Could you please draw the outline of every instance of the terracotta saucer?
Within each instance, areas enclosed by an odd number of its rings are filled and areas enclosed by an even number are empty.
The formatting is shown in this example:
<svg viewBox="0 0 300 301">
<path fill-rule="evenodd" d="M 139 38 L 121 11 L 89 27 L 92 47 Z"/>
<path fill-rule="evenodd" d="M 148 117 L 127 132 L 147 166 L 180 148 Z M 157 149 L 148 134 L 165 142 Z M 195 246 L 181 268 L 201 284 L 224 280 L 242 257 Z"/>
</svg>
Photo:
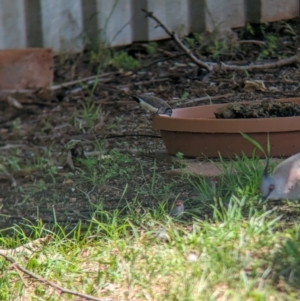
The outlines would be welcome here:
<svg viewBox="0 0 300 301">
<path fill-rule="evenodd" d="M 168 153 L 174 155 L 179 152 L 189 157 L 201 157 L 216 158 L 220 155 L 224 158 L 233 158 L 237 155 L 242 156 L 243 152 L 246 156 L 251 157 L 255 148 L 253 144 L 241 136 L 240 132 L 248 135 L 255 140 L 267 151 L 268 132 L 270 137 L 271 149 L 271 156 L 275 156 L 286 157 L 294 154 L 300 152 L 300 116 L 294 117 L 263 118 L 247 119 L 216 119 L 214 113 L 217 108 L 228 105 L 227 103 L 184 108 L 174 109 L 171 117 L 162 115 L 156 115 L 153 119 L 153 128 L 160 130 L 164 142 Z M 300 98 L 287 98 L 276 101 L 288 101 L 300 104 Z M 256 149 L 257 156 L 264 157 L 263 153 Z M 246 103 L 252 104 L 255 102 L 251 101 Z"/>
</svg>

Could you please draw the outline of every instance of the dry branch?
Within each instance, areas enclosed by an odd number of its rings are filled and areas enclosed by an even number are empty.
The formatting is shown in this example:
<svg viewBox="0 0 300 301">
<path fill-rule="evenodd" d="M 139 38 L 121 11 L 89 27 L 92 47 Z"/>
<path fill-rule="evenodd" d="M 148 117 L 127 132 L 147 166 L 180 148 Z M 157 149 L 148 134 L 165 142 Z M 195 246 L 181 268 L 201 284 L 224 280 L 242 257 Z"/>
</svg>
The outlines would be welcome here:
<svg viewBox="0 0 300 301">
<path fill-rule="evenodd" d="M 156 83 L 161 82 L 169 81 L 171 79 L 168 77 L 162 77 L 164 78 L 160 78 L 154 79 L 156 78 L 149 79 L 151 80 L 137 82 L 131 83 L 130 84 L 116 87 L 116 89 L 121 90 L 126 89 L 124 88 L 129 88 L 133 86 L 147 85 Z"/>
<path fill-rule="evenodd" d="M 61 294 L 68 294 L 82 298 L 86 300 L 103 301 L 111 301 L 111 299 L 102 299 L 98 298 L 88 295 L 73 291 L 62 287 L 39 276 L 36 275 L 21 266 L 12 259 L 4 254 L 0 253 L 0 254 L 4 259 L 12 264 L 10 267 L 12 267 L 22 272 L 33 279 L 34 279 L 51 287 L 58 291 Z"/>
<path fill-rule="evenodd" d="M 300 56 L 297 52 L 297 54 L 291 57 L 274 61 L 275 62 L 267 62 L 259 64 L 257 64 L 242 66 L 230 65 L 222 63 L 220 69 L 224 70 L 243 71 L 245 70 L 249 71 L 274 68 L 292 64 L 293 63 L 299 62 Z"/>
<path fill-rule="evenodd" d="M 151 12 L 145 9 L 142 9 L 146 16 L 153 19 L 157 24 L 159 26 L 169 35 L 186 54 L 194 63 L 210 72 L 213 71 L 221 70 L 244 71 L 246 70 L 249 71 L 261 69 L 274 68 L 298 62 L 300 58 L 299 50 L 294 56 L 272 62 L 268 62 L 259 64 L 255 64 L 242 66 L 234 65 L 230 65 L 223 63 L 219 64 L 211 62 L 205 62 L 199 59 L 193 54 L 191 50 L 186 47 L 175 32 L 170 30 L 164 23 Z"/>
<path fill-rule="evenodd" d="M 228 93 L 228 94 L 213 96 L 209 96 L 198 98 L 193 99 L 186 102 L 186 104 L 198 102 L 201 102 L 209 100 L 210 101 L 219 99 L 224 98 L 226 98 L 234 95 L 234 93 Z"/>
<path fill-rule="evenodd" d="M 173 39 L 174 39 L 180 48 L 193 60 L 196 64 L 209 71 L 212 71 L 213 69 L 211 63 L 206 63 L 202 61 L 195 57 L 195 56 L 181 41 L 177 34 L 173 31 L 172 31 L 163 23 L 157 17 L 153 15 L 153 13 L 146 10 L 147 9 L 142 9 L 142 10 L 146 15 L 146 16 L 151 18 L 155 20 L 158 25 L 158 26 L 162 27 L 167 34 Z"/>
<path fill-rule="evenodd" d="M 262 46 L 266 44 L 267 43 L 263 41 L 253 40 L 240 40 L 238 41 L 237 42 L 237 43 L 242 44 L 253 44 L 257 45 Z"/>
<path fill-rule="evenodd" d="M 60 84 L 55 85 L 50 87 L 49 89 L 53 91 L 53 90 L 57 90 L 63 88 L 64 88 L 81 83 L 88 82 L 86 81 L 91 81 L 99 79 L 100 82 L 104 82 L 104 83 L 109 80 L 111 80 L 111 78 L 107 78 L 103 79 L 101 78 L 105 77 L 118 74 L 121 72 L 115 71 L 117 72 L 112 72 L 104 73 L 99 75 L 95 75 L 84 78 L 71 81 Z"/>
</svg>

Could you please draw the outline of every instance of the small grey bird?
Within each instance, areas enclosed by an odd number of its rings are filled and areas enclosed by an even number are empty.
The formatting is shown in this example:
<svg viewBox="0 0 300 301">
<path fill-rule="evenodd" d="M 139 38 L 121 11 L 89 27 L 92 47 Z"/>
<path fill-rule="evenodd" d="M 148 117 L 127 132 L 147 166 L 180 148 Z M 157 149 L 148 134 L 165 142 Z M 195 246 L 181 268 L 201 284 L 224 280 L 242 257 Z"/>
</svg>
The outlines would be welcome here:
<svg viewBox="0 0 300 301">
<path fill-rule="evenodd" d="M 131 97 L 136 101 L 137 101 L 142 108 L 151 112 L 152 113 L 157 114 L 161 114 L 171 116 L 172 114 L 172 110 L 168 103 L 163 100 L 163 99 L 150 95 L 144 94 L 140 94 L 142 95 L 132 95 Z"/>
<path fill-rule="evenodd" d="M 271 200 L 277 200 L 281 199 L 294 200 L 300 199 L 300 152 L 288 158 L 284 161 L 279 164 L 275 169 L 272 176 L 268 174 L 269 159 L 267 159 L 267 163 L 265 168 L 261 182 L 260 189 L 263 201 L 270 199 Z"/>
<path fill-rule="evenodd" d="M 173 217 L 177 217 L 183 214 L 184 212 L 184 202 L 181 200 L 176 200 L 174 203 L 174 204 L 170 212 L 169 211 L 169 215 Z"/>
</svg>

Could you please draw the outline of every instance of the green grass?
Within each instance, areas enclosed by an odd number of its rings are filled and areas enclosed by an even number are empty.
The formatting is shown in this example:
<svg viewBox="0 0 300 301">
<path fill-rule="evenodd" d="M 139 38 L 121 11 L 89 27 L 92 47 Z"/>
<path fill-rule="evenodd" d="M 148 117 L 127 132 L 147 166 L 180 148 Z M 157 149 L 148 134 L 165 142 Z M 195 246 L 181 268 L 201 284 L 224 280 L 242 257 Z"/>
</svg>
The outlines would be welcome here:
<svg viewBox="0 0 300 301">
<path fill-rule="evenodd" d="M 282 208 L 260 203 L 260 199 L 257 189 L 263 165 L 255 158 L 251 159 L 244 157 L 236 161 L 224 162 L 225 175 L 220 180 L 216 189 L 209 189 L 203 180 L 194 181 L 188 177 L 180 181 L 192 181 L 200 193 L 205 193 L 209 196 L 205 201 L 197 200 L 187 204 L 186 218 L 179 220 L 173 220 L 166 215 L 164 199 L 154 208 L 142 208 L 137 198 L 127 202 L 126 208 L 106 211 L 100 206 L 96 208 L 90 220 L 81 221 L 71 228 L 55 223 L 49 228 L 44 227 L 42 221 L 35 224 L 16 226 L 0 235 L 1 253 L 8 249 L 12 249 L 48 235 L 51 239 L 46 243 L 27 250 L 8 254 L 20 265 L 35 274 L 70 290 L 112 300 L 275 300 L 298 300 L 298 286 L 300 274 L 300 247 L 299 243 L 300 229 L 299 224 L 286 220 L 286 213 Z M 18 300 L 26 295 L 29 300 L 72 300 L 75 296 L 62 295 L 52 290 L 50 286 L 30 279 L 1 258 L 0 263 L 1 300 Z M 148 185 L 140 187 L 136 195 L 148 193 L 167 196 L 173 186 L 163 186 L 154 166 Z M 115 163 L 120 173 L 122 164 L 130 164 L 130 158 L 113 149 L 107 161 L 103 161 L 104 175 L 113 172 Z M 169 238 L 168 242 L 159 240 L 152 234 L 156 231 L 164 231 Z M 87 172 L 95 173 L 93 164 L 86 163 Z M 294 220 L 298 220 L 297 206 L 294 204 Z M 117 175 L 126 178 L 126 173 Z M 141 166 L 141 177 L 145 172 Z M 128 181 L 130 188 L 130 175 Z"/>
<path fill-rule="evenodd" d="M 209 186 L 202 178 L 196 179 L 186 175 L 178 180 L 167 180 L 163 169 L 157 164 L 144 160 L 133 151 L 140 143 L 126 143 L 101 138 L 113 128 L 115 133 L 124 133 L 126 119 L 118 117 L 113 121 L 105 119 L 105 106 L 99 106 L 97 78 L 92 87 L 82 83 L 83 93 L 78 102 L 82 105 L 73 110 L 51 110 L 51 115 L 43 114 L 34 127 L 34 135 L 26 147 L 16 147 L 2 151 L 0 158 L 0 172 L 9 185 L 15 184 L 16 188 L 4 193 L 7 208 L 10 201 L 17 217 L 27 216 L 16 225 L 0 231 L 0 254 L 5 254 L 32 273 L 56 284 L 79 293 L 88 294 L 106 300 L 210 300 L 250 300 L 299 300 L 300 260 L 300 207 L 297 202 L 261 202 L 258 189 L 264 165 L 254 154 L 252 158 L 243 157 L 230 161 L 221 160 L 224 172 L 216 187 Z M 37 281 L 0 256 L 0 300 L 83 300 L 68 294 L 61 294 L 50 285 Z M 98 45 L 91 51 L 89 59 L 95 74 L 102 74 L 109 65 L 114 69 L 133 70 L 140 67 L 140 62 L 124 50 L 111 50 L 107 42 L 99 41 Z M 241 49 L 232 47 L 218 37 L 217 30 L 209 39 L 204 35 L 196 34 L 183 40 L 190 49 L 201 51 L 206 57 L 217 60 L 231 57 Z M 194 186 L 198 195 L 185 200 L 186 211 L 182 219 L 173 219 L 168 216 L 167 202 L 175 200 L 182 184 Z M 264 38 L 266 44 L 258 50 L 258 58 L 275 55 L 279 47 L 276 35 L 266 34 Z M 13 120 L 12 127 L 17 138 L 21 135 L 27 136 L 22 119 Z M 145 47 L 149 55 L 157 53 L 157 43 L 151 42 Z M 65 162 L 70 151 L 75 168 L 71 169 Z M 184 154 L 178 153 L 179 167 L 185 168 Z M 60 56 L 62 65 L 68 61 L 70 56 Z M 182 101 L 192 96 L 185 92 L 181 94 Z M 254 28 L 249 25 L 245 29 L 254 36 Z M 51 140 L 57 130 L 62 139 Z M 35 218 L 35 210 L 48 219 Z M 285 28 L 295 35 L 293 28 L 286 23 Z M 44 136 L 45 140 L 37 141 L 34 137 Z M 8 176 L 18 174 L 15 182 Z M 104 41 L 107 21 L 102 33 Z M 76 220 L 69 220 L 73 213 Z M 65 127 L 54 130 L 61 125 Z"/>
<path fill-rule="evenodd" d="M 139 61 L 135 59 L 131 56 L 125 51 L 117 51 L 119 52 L 115 52 L 110 62 L 114 67 L 119 68 L 126 70 L 132 70 L 137 68 L 141 66 L 140 65 Z"/>
<path fill-rule="evenodd" d="M 152 55 L 156 53 L 157 52 L 157 48 L 158 46 L 156 42 L 152 41 L 146 44 L 146 49 L 149 55 Z"/>
<path fill-rule="evenodd" d="M 293 286 L 299 283 L 300 270 L 299 265 L 300 256 L 299 245 L 299 225 L 282 230 L 283 223 L 273 210 L 263 210 L 257 211 L 253 208 L 249 208 L 247 218 L 242 214 L 246 199 L 242 201 L 232 196 L 229 207 L 221 212 L 216 210 L 217 220 L 207 221 L 194 219 L 188 228 L 183 224 L 177 224 L 161 216 L 161 221 L 151 218 L 149 211 L 144 214 L 137 225 L 135 215 L 122 217 L 116 212 L 110 214 L 103 212 L 105 222 L 96 218 L 91 221 L 89 231 L 85 233 L 81 232 L 80 225 L 67 234 L 57 226 L 54 232 L 46 231 L 41 228 L 31 228 L 33 236 L 37 238 L 51 234 L 52 240 L 48 244 L 31 253 L 25 258 L 19 255 L 14 256 L 18 263 L 32 272 L 69 289 L 96 296 L 114 299 L 143 299 L 150 298 L 154 300 L 272 300 L 284 300 L 285 290 L 289 292 L 288 300 L 297 300 L 297 290 Z M 0 266 L 2 275 L 1 280 L 1 300 L 16 300 L 26 292 L 43 300 L 62 300 L 59 295 L 51 294 L 48 286 L 32 282 L 26 277 L 30 285 L 28 289 L 14 269 L 7 270 L 9 264 L 2 260 Z M 1 247 L 10 247 L 28 241 L 22 231 L 16 227 L 13 238 L 1 238 Z M 170 237 L 170 243 L 165 243 L 153 238 L 151 231 L 163 227 Z M 196 254 L 196 261 L 191 262 L 187 259 L 191 253 Z"/>
</svg>

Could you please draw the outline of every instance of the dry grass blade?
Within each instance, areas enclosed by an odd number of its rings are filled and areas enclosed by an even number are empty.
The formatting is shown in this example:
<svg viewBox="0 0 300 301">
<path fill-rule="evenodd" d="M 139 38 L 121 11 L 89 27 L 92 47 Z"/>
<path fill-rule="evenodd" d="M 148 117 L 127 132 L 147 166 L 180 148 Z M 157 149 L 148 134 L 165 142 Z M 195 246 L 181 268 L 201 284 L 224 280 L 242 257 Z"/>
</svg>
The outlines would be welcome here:
<svg viewBox="0 0 300 301">
<path fill-rule="evenodd" d="M 187 104 L 196 102 L 200 102 L 210 100 L 210 101 L 219 99 L 229 97 L 234 95 L 234 93 L 230 93 L 223 95 L 211 96 L 207 96 L 199 98 L 193 99 L 185 103 Z"/>
<path fill-rule="evenodd" d="M 106 79 L 100 80 L 102 78 L 108 76 L 119 74 L 120 72 L 116 71 L 118 72 L 112 72 L 104 73 L 100 75 L 95 75 L 80 79 L 71 81 L 56 85 L 50 87 L 49 89 L 53 91 L 56 90 L 63 88 L 64 88 L 75 85 L 81 83 L 96 79 L 99 79 L 101 82 L 105 82 L 108 80 Z"/>
<path fill-rule="evenodd" d="M 0 253 L 0 254 L 4 259 L 12 264 L 14 268 L 20 271 L 21 271 L 30 277 L 40 282 L 50 286 L 56 290 L 61 294 L 68 294 L 79 297 L 86 299 L 84 300 L 104 301 L 111 301 L 111 299 L 108 299 L 98 298 L 88 295 L 73 291 L 62 287 L 39 276 L 22 267 L 18 264 L 12 259 L 2 253 Z"/>
</svg>

